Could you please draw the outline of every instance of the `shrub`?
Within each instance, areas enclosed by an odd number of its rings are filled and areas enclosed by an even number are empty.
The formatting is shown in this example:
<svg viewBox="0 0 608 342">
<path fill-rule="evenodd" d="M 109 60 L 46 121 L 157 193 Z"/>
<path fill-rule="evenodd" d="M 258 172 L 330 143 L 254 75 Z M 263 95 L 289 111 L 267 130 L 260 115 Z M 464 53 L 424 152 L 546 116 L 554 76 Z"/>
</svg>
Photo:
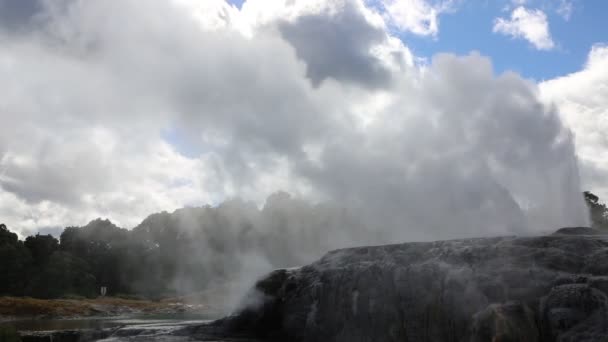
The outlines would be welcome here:
<svg viewBox="0 0 608 342">
<path fill-rule="evenodd" d="M 0 326 L 0 341 L 5 342 L 21 342 L 21 338 L 20 338 L 19 334 L 15 328 L 11 326 Z"/>
</svg>

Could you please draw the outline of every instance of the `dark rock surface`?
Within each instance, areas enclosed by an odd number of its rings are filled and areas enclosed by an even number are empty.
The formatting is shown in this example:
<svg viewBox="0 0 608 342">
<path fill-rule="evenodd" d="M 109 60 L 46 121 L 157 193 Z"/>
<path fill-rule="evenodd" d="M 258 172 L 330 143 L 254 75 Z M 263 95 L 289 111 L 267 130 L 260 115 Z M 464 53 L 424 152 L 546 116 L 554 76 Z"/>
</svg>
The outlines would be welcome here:
<svg viewBox="0 0 608 342">
<path fill-rule="evenodd" d="M 311 265 L 291 270 L 277 270 L 258 282 L 248 299 L 251 303 L 238 314 L 204 326 L 190 328 L 182 333 L 203 339 L 212 336 L 253 336 L 266 340 L 311 342 L 416 341 L 608 341 L 608 242 L 603 234 L 582 235 L 563 233 L 547 236 L 486 238 L 354 248 L 333 251 Z"/>
<path fill-rule="evenodd" d="M 482 342 L 608 341 L 608 236 L 575 229 L 546 236 L 532 237 L 499 237 L 351 248 L 333 251 L 314 263 L 297 269 L 277 270 L 260 280 L 245 299 L 242 309 L 236 314 L 207 324 L 178 327 L 158 333 L 150 329 L 115 331 L 107 341 L 164 341 L 168 342 L 199 341 L 362 342 L 392 342 L 459 341 Z"/>
<path fill-rule="evenodd" d="M 556 231 L 554 234 L 578 235 L 595 235 L 606 234 L 606 232 L 601 231 L 597 229 L 589 227 L 565 227 Z"/>
</svg>

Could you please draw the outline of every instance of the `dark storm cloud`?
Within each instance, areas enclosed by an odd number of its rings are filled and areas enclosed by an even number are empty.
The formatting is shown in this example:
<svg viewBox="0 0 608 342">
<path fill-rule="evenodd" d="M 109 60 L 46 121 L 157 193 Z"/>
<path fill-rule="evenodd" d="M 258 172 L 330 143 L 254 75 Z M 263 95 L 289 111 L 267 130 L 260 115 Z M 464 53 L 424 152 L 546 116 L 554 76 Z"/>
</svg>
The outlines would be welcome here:
<svg viewBox="0 0 608 342">
<path fill-rule="evenodd" d="M 306 63 L 306 73 L 316 87 L 327 78 L 332 78 L 340 82 L 351 82 L 366 87 L 375 88 L 388 86 L 391 80 L 391 74 L 378 58 L 371 53 L 370 49 L 376 45 L 383 43 L 387 38 L 386 33 L 382 28 L 373 26 L 356 6 L 355 2 L 347 2 L 338 13 L 327 13 L 304 15 L 291 22 L 286 21 L 279 24 L 279 28 L 282 35 L 294 48 L 298 57 Z"/>
<path fill-rule="evenodd" d="M 3 29 L 13 31 L 18 31 L 26 29 L 32 24 L 37 15 L 39 15 L 43 9 L 43 0 L 0 0 L 0 29 Z"/>
</svg>

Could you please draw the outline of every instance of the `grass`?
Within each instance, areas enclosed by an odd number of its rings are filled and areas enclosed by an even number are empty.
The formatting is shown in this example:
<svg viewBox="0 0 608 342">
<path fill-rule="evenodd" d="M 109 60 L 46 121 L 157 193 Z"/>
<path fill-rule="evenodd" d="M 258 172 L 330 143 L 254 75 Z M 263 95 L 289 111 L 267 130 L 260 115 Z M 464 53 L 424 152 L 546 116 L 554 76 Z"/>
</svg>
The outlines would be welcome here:
<svg viewBox="0 0 608 342">
<path fill-rule="evenodd" d="M 0 297 L 0 318 L 5 317 L 73 317 L 96 316 L 118 315 L 128 313 L 152 313 L 172 308 L 176 304 L 164 301 L 155 302 L 151 301 L 110 297 L 106 297 L 93 299 L 54 299 L 50 300 L 25 297 Z"/>
</svg>

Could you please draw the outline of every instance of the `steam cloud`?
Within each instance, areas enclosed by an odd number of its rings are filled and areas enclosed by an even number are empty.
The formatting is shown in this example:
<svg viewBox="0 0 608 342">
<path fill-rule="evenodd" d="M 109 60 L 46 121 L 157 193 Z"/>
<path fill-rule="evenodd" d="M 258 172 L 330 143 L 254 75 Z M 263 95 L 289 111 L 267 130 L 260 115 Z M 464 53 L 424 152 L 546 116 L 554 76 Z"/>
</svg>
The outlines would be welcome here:
<svg viewBox="0 0 608 342">
<path fill-rule="evenodd" d="M 297 211 L 285 218 L 285 226 L 299 225 L 290 244 L 278 247 L 310 256 L 322 249 L 364 244 L 503 234 L 527 234 L 587 222 L 580 186 L 573 137 L 560 121 L 556 108 L 541 103 L 536 85 L 514 73 L 494 74 L 490 60 L 474 52 L 466 56 L 438 55 L 428 62 L 414 58 L 408 48 L 390 33 L 381 15 L 360 0 L 290 2 L 249 0 L 239 9 L 222 1 L 53 1 L 31 0 L 14 3 L 0 0 L 1 6 L 24 6 L 12 11 L 23 19 L 0 23 L 0 113 L 3 123 L 0 127 L 0 216 L 24 234 L 38 228 L 82 224 L 99 215 L 131 227 L 151 212 L 220 201 L 237 196 L 261 205 L 267 196 L 281 189 L 313 203 L 322 202 L 353 215 L 352 225 L 340 223 L 340 230 L 312 224 L 317 214 L 300 217 Z M 312 240 L 297 247 L 301 234 L 330 234 L 332 238 Z M 272 260 L 245 255 L 241 262 L 254 260 L 263 269 L 274 266 Z M 263 224 L 254 229 L 271 229 Z"/>
</svg>

